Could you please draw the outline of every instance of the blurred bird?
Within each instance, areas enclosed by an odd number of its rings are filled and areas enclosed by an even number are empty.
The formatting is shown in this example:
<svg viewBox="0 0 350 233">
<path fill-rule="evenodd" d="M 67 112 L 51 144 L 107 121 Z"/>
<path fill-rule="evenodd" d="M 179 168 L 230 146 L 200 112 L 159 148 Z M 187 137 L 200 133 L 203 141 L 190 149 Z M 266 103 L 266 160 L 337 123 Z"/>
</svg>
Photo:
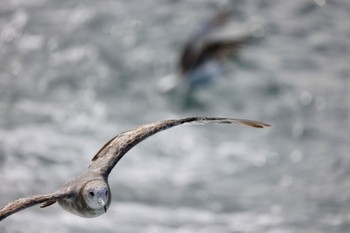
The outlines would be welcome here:
<svg viewBox="0 0 350 233">
<path fill-rule="evenodd" d="M 207 117 L 190 117 L 176 120 L 166 120 L 142 125 L 130 130 L 124 132 L 116 136 L 107 142 L 97 153 L 92 159 L 91 163 L 87 170 L 79 176 L 75 177 L 63 184 L 61 188 L 57 191 L 49 194 L 37 195 L 16 200 L 9 203 L 0 210 L 0 221 L 13 214 L 26 208 L 43 203 L 41 207 L 47 207 L 57 202 L 62 208 L 71 213 L 86 218 L 96 217 L 106 213 L 111 201 L 111 193 L 108 181 L 109 174 L 121 158 L 132 148 L 140 142 L 153 135 L 164 130 L 180 125 L 188 123 L 205 123 L 228 124 L 235 124 L 259 128 L 263 128 L 271 125 L 262 122 L 242 119 Z"/>
<path fill-rule="evenodd" d="M 177 74 L 173 74 L 166 76 L 158 82 L 157 86 L 159 91 L 162 93 L 167 93 L 179 87 L 187 92 L 189 92 L 200 86 L 209 84 L 211 82 L 222 75 L 221 61 L 229 56 L 235 55 L 242 46 L 248 42 L 248 40 L 252 38 L 247 36 L 233 39 L 218 39 L 210 38 L 210 35 L 217 29 L 223 26 L 229 19 L 232 14 L 232 10 L 229 11 L 221 12 L 203 25 L 199 29 L 187 42 L 184 46 L 180 55 L 177 66 Z"/>
</svg>

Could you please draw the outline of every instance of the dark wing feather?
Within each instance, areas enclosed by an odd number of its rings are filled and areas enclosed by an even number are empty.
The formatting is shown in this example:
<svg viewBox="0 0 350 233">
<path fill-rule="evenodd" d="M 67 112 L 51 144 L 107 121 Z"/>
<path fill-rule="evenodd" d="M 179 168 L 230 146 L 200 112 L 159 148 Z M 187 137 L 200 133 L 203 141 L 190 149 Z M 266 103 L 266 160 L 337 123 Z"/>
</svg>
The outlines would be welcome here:
<svg viewBox="0 0 350 233">
<path fill-rule="evenodd" d="M 191 70 L 195 67 L 198 55 L 196 49 L 194 46 L 192 41 L 189 41 L 184 47 L 179 59 L 178 64 L 178 70 L 179 70 L 181 74 L 185 74 L 187 72 Z"/>
<path fill-rule="evenodd" d="M 201 51 L 198 55 L 195 66 L 198 66 L 213 58 L 224 58 L 228 56 L 231 56 L 236 55 L 239 50 L 245 45 L 248 40 L 248 38 L 241 38 L 239 39 L 231 39 L 216 41 L 211 41 L 206 43 L 203 47 Z"/>
<path fill-rule="evenodd" d="M 115 137 L 102 147 L 102 149 L 93 157 L 92 162 L 89 169 L 93 171 L 101 174 L 107 178 L 113 168 L 122 157 L 128 151 L 137 144 L 148 137 L 155 134 L 159 132 L 181 124 L 188 123 L 203 123 L 232 124 L 236 124 L 258 128 L 262 128 L 270 126 L 270 125 L 262 122 L 242 119 L 223 118 L 209 117 L 192 117 L 176 120 L 166 120 L 148 124 L 142 125 L 133 129 L 120 134 Z"/>
<path fill-rule="evenodd" d="M 32 197 L 21 198 L 12 202 L 8 203 L 7 205 L 0 209 L 0 221 L 13 214 L 17 212 L 30 207 L 36 205 L 43 203 L 45 204 L 41 207 L 44 207 L 49 206 L 58 200 L 69 197 L 71 193 L 59 191 L 54 193 L 49 194 L 30 196 Z"/>
<path fill-rule="evenodd" d="M 178 68 L 182 74 L 183 74 L 194 68 L 198 65 L 198 60 L 202 51 L 202 44 L 213 31 L 218 28 L 225 24 L 228 20 L 233 12 L 232 10 L 227 10 L 218 13 L 211 19 L 207 22 L 202 25 L 201 26 L 198 31 L 197 31 L 192 35 L 183 48 L 179 58 L 178 64 Z"/>
</svg>

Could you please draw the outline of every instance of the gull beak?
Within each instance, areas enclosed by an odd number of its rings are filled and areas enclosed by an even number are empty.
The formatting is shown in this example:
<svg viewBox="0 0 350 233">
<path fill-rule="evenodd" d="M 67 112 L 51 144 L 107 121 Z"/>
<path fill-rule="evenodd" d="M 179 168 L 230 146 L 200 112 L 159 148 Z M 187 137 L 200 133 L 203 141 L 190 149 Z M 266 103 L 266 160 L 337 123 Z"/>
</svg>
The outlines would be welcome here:
<svg viewBox="0 0 350 233">
<path fill-rule="evenodd" d="M 106 204 L 102 198 L 100 198 L 97 200 L 99 204 L 103 207 L 105 214 L 107 212 L 107 208 Z"/>
</svg>

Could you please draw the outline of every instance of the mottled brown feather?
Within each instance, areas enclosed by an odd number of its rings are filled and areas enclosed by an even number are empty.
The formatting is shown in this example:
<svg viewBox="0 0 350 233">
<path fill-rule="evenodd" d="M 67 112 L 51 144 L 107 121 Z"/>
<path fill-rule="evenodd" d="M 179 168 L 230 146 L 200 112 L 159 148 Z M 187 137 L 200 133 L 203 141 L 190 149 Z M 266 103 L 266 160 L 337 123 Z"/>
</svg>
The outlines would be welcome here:
<svg viewBox="0 0 350 233">
<path fill-rule="evenodd" d="M 93 158 L 92 163 L 89 168 L 89 169 L 102 175 L 107 178 L 109 174 L 114 167 L 127 151 L 146 138 L 159 132 L 181 124 L 188 123 L 201 123 L 224 124 L 236 124 L 258 128 L 263 128 L 271 125 L 261 122 L 243 119 L 221 118 L 211 117 L 192 117 L 176 120 L 165 120 L 153 123 L 142 125 L 131 130 L 122 133 L 116 136 L 110 140 L 102 148 Z"/>
<path fill-rule="evenodd" d="M 35 195 L 30 197 L 22 198 L 19 199 L 9 203 L 7 205 L 0 209 L 0 221 L 13 214 L 19 211 L 41 203 L 42 203 L 46 202 L 51 203 L 53 200 L 54 202 L 60 199 L 69 197 L 70 196 L 70 192 L 63 192 L 59 191 L 54 193 L 41 195 Z"/>
</svg>

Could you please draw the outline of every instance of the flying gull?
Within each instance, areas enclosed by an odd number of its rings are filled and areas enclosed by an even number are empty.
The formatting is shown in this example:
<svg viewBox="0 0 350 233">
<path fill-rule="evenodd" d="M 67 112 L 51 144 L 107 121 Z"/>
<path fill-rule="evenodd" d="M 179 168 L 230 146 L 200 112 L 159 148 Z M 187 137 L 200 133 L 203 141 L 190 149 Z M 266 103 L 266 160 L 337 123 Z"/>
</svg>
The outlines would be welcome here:
<svg viewBox="0 0 350 233">
<path fill-rule="evenodd" d="M 105 144 L 96 154 L 92 159 L 91 163 L 87 170 L 79 176 L 75 177 L 63 184 L 61 188 L 57 191 L 49 194 L 37 195 L 16 200 L 9 203 L 0 210 L 0 221 L 17 212 L 35 205 L 42 204 L 41 208 L 47 207 L 57 202 L 62 208 L 71 213 L 85 218 L 96 217 L 106 212 L 111 202 L 111 194 L 108 179 L 110 173 L 119 160 L 134 146 L 146 138 L 164 130 L 180 125 L 188 123 L 236 124 L 258 128 L 263 128 L 271 125 L 262 122 L 243 119 L 222 118 L 212 117 L 190 117 L 176 120 L 166 120 L 142 125 L 130 130 L 124 132 L 114 137 Z"/>
<path fill-rule="evenodd" d="M 219 39 L 215 39 L 210 37 L 216 29 L 220 28 L 226 23 L 227 23 L 232 14 L 232 10 L 219 12 L 210 20 L 202 25 L 190 38 L 185 44 L 179 57 L 177 66 L 178 74 L 176 75 L 170 75 L 166 76 L 158 82 L 158 88 L 160 92 L 165 93 L 173 90 L 179 85 L 184 87 L 189 91 L 195 88 L 209 83 L 216 78 L 221 75 L 222 68 L 220 65 L 220 59 L 226 58 L 230 55 L 235 55 L 241 47 L 251 39 L 249 36 L 243 36 L 239 38 Z"/>
</svg>

